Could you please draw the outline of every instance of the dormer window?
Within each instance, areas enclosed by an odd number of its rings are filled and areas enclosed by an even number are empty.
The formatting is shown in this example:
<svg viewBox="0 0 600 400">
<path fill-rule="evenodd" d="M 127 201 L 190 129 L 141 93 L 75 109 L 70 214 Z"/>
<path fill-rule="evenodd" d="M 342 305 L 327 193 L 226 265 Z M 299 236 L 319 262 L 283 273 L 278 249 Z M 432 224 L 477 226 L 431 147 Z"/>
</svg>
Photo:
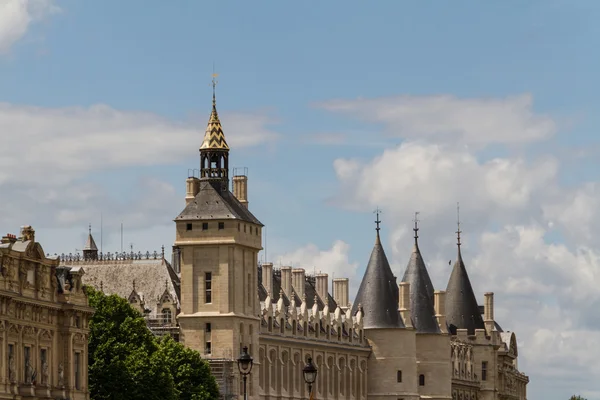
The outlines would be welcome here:
<svg viewBox="0 0 600 400">
<path fill-rule="evenodd" d="M 205 222 L 203 223 L 202 224 L 202 229 L 203 231 L 208 230 L 208 224 L 209 223 Z"/>
</svg>

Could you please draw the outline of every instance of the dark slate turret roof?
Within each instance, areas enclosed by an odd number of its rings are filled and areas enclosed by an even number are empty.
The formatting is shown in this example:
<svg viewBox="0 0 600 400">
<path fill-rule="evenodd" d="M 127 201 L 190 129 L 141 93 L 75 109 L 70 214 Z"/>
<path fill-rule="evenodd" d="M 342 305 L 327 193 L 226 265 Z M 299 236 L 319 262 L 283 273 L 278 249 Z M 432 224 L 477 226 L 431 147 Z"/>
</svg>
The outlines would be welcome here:
<svg viewBox="0 0 600 400">
<path fill-rule="evenodd" d="M 97 251 L 98 249 L 94 239 L 91 233 L 91 231 L 88 235 L 88 237 L 84 248 L 82 249 L 84 250 Z"/>
<path fill-rule="evenodd" d="M 200 189 L 194 200 L 190 202 L 175 220 L 209 220 L 236 219 L 252 223 L 263 226 L 261 222 L 243 205 L 237 199 L 226 187 L 223 187 L 223 182 L 203 180 L 200 183 Z"/>
<path fill-rule="evenodd" d="M 416 329 L 418 333 L 440 333 L 439 326 L 435 317 L 434 300 L 434 289 L 425 264 L 418 246 L 416 238 L 411 256 L 404 275 L 402 281 L 410 283 L 410 306 L 413 325 Z"/>
<path fill-rule="evenodd" d="M 446 292 L 446 316 L 449 329 L 452 334 L 456 334 L 456 329 L 467 329 L 469 334 L 474 334 L 475 329 L 486 329 L 477 302 L 476 297 L 472 288 L 462 257 L 459 244 L 458 251 L 458 258 L 454 265 L 448 284 Z"/>
<path fill-rule="evenodd" d="M 359 304 L 362 305 L 364 316 L 364 329 L 383 328 L 403 328 L 404 324 L 398 310 L 398 289 L 396 278 L 393 274 L 383 248 L 381 244 L 379 234 L 377 234 L 375 245 L 373 249 L 363 278 L 354 302 L 352 313 L 355 314 L 358 310 Z"/>
</svg>

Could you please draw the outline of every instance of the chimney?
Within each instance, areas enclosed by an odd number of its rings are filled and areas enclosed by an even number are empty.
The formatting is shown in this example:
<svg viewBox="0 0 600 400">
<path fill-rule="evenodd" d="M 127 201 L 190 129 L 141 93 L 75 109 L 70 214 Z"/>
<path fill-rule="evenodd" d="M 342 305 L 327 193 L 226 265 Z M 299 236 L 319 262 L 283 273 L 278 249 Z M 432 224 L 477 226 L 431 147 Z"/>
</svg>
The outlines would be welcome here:
<svg viewBox="0 0 600 400">
<path fill-rule="evenodd" d="M 347 310 L 349 302 L 349 278 L 337 278 L 333 280 L 333 288 L 334 300 L 343 311 Z"/>
<path fill-rule="evenodd" d="M 235 197 L 239 200 L 241 204 L 248 208 L 248 202 L 247 183 L 248 179 L 246 175 L 238 175 L 233 177 L 233 193 Z"/>
<path fill-rule="evenodd" d="M 194 177 L 189 177 L 186 181 L 186 205 L 190 203 L 190 202 L 194 200 L 199 191 L 200 185 L 200 181 L 198 178 Z"/>
<path fill-rule="evenodd" d="M 3 236 L 1 241 L 3 244 L 14 243 L 17 241 L 16 235 L 8 233 L 4 236 Z"/>
<path fill-rule="evenodd" d="M 445 310 L 445 304 L 446 292 L 444 291 L 436 290 L 434 293 L 434 302 L 435 316 L 438 324 L 442 333 L 447 333 L 447 328 Z"/>
<path fill-rule="evenodd" d="M 494 292 L 486 292 L 484 295 L 485 299 L 484 304 L 484 322 L 486 331 L 488 335 L 491 335 L 491 332 L 495 329 L 494 312 L 494 304 L 493 300 Z"/>
<path fill-rule="evenodd" d="M 315 275 L 316 289 L 318 295 L 325 304 L 327 304 L 328 300 L 328 274 L 324 273 L 320 273 Z"/>
<path fill-rule="evenodd" d="M 262 283 L 267 292 L 272 296 L 274 296 L 273 291 L 272 281 L 273 273 L 273 264 L 271 263 L 263 263 L 262 266 Z"/>
<path fill-rule="evenodd" d="M 300 268 L 296 268 L 292 270 L 292 285 L 294 290 L 301 301 L 304 294 L 305 284 L 305 270 Z"/>
<path fill-rule="evenodd" d="M 406 282 L 401 282 L 399 285 L 399 310 L 405 326 L 408 328 L 412 328 L 413 327 L 412 323 L 412 319 L 410 307 L 410 283 Z"/>
<path fill-rule="evenodd" d="M 289 266 L 282 266 L 281 269 L 281 286 L 285 295 L 289 298 L 290 298 L 292 290 L 292 268 Z"/>
</svg>

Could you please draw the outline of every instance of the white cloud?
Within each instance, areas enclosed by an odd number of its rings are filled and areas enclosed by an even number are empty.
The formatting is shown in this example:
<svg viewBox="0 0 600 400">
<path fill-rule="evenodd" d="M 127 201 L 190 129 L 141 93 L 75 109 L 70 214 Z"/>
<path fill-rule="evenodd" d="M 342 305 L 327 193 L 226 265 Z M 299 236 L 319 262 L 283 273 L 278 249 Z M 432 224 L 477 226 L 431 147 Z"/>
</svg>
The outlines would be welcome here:
<svg viewBox="0 0 600 400">
<path fill-rule="evenodd" d="M 0 54 L 7 53 L 16 42 L 25 36 L 32 23 L 40 20 L 60 10 L 55 4 L 54 0 L 0 0 Z"/>
<path fill-rule="evenodd" d="M 420 246 L 436 288 L 445 289 L 451 269 L 447 260 L 456 258 L 456 202 L 460 200 L 463 235 L 463 255 L 478 299 L 482 303 L 484 291 L 495 291 L 496 317 L 503 328 L 516 331 L 520 349 L 520 366 L 531 378 L 529 398 L 546 398 L 551 393 L 568 395 L 579 392 L 598 393 L 600 389 L 595 377 L 600 371 L 600 353 L 594 345 L 600 338 L 600 292 L 597 288 L 600 277 L 600 247 L 595 239 L 600 233 L 600 181 L 566 187 L 559 178 L 566 167 L 550 154 L 530 158 L 512 154 L 491 158 L 489 150 L 483 158 L 478 151 L 488 144 L 525 144 L 542 141 L 554 135 L 558 125 L 549 117 L 535 114 L 532 110 L 532 98 L 528 95 L 502 99 L 458 99 L 451 96 L 413 97 L 409 96 L 379 99 L 325 102 L 321 106 L 332 111 L 347 113 L 370 122 L 381 123 L 390 136 L 403 137 L 404 141 L 369 160 L 339 158 L 333 162 L 338 184 L 334 204 L 360 212 L 370 211 L 379 205 L 384 211 L 385 243 L 395 274 L 401 278 L 412 248 L 412 219 L 414 211 L 420 211 Z"/>
<path fill-rule="evenodd" d="M 476 145 L 484 145 L 493 143 L 518 144 L 541 140 L 549 137 L 556 132 L 556 123 L 550 117 L 537 115 L 532 110 L 532 96 L 527 94 L 500 99 L 460 99 L 449 95 L 427 96 L 404 96 L 385 98 L 345 100 L 331 100 L 316 105 L 327 110 L 346 114 L 371 122 L 383 124 L 390 135 L 411 139 L 420 138 L 453 140 Z"/>
<path fill-rule="evenodd" d="M 134 168 L 178 163 L 196 155 L 204 134 L 205 125 L 196 126 L 174 122 L 150 113 L 120 111 L 105 105 L 97 105 L 86 108 L 45 108 L 0 104 L 0 125 L 4 131 L 0 152 L 0 219 L 9 226 L 18 226 L 28 221 L 37 223 L 39 227 L 61 227 L 85 224 L 103 211 L 107 223 L 117 225 L 124 220 L 131 229 L 155 226 L 170 222 L 183 204 L 171 185 L 161 180 L 146 178 L 144 170 Z M 272 122 L 268 115 L 223 112 L 221 116 L 229 145 L 238 149 L 277 139 L 278 135 L 264 126 Z M 128 181 L 135 186 L 124 188 L 125 182 L 117 182 L 114 173 L 122 175 L 124 171 L 129 171 Z M 104 175 L 106 180 L 87 179 L 91 176 Z M 121 190 L 127 190 L 128 197 L 120 196 Z"/>
<path fill-rule="evenodd" d="M 133 166 L 145 166 L 171 164 L 191 155 L 190 149 L 199 148 L 206 126 L 192 126 L 171 121 L 151 113 L 120 111 L 105 105 L 95 105 L 88 108 L 75 107 L 54 109 L 0 104 L 0 125 L 5 133 L 0 151 L 0 184 L 10 182 L 33 182 L 41 184 L 64 184 L 89 172 Z M 266 115 L 223 113 L 225 134 L 231 146 L 238 148 L 250 146 L 277 138 L 277 134 L 264 127 L 272 121 Z"/>
</svg>

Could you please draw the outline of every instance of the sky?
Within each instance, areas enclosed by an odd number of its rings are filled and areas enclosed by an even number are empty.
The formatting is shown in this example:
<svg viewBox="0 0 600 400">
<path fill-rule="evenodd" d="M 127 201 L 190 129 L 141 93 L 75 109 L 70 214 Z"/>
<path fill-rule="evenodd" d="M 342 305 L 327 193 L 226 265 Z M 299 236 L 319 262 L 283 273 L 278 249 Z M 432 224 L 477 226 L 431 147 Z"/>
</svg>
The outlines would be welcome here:
<svg viewBox="0 0 600 400">
<path fill-rule="evenodd" d="M 75 252 L 84 245 L 89 226 L 104 251 L 121 251 L 120 225 L 125 249 L 144 252 L 171 248 L 175 236 L 173 220 L 183 208 L 188 171 L 199 168 L 199 148 L 210 111 L 212 72 L 218 72 L 217 105 L 230 150 L 230 165 L 248 169 L 250 210 L 266 225 L 262 260 L 351 278 L 351 298 L 355 295 L 375 240 L 375 208 L 382 209 L 382 240 L 396 276 L 402 276 L 412 250 L 414 213 L 419 211 L 419 243 L 435 287 L 444 291 L 456 253 L 457 202 L 460 206 L 463 257 L 480 303 L 484 292 L 495 291 L 496 318 L 504 329 L 517 332 L 520 369 L 530 375 L 529 400 L 567 399 L 573 393 L 600 400 L 600 242 L 599 112 L 600 3 L 593 1 L 476 2 L 340 1 L 319 2 L 102 0 L 0 0 L 0 221 L 5 232 L 17 233 L 21 225 L 32 225 L 47 254 Z"/>
</svg>

